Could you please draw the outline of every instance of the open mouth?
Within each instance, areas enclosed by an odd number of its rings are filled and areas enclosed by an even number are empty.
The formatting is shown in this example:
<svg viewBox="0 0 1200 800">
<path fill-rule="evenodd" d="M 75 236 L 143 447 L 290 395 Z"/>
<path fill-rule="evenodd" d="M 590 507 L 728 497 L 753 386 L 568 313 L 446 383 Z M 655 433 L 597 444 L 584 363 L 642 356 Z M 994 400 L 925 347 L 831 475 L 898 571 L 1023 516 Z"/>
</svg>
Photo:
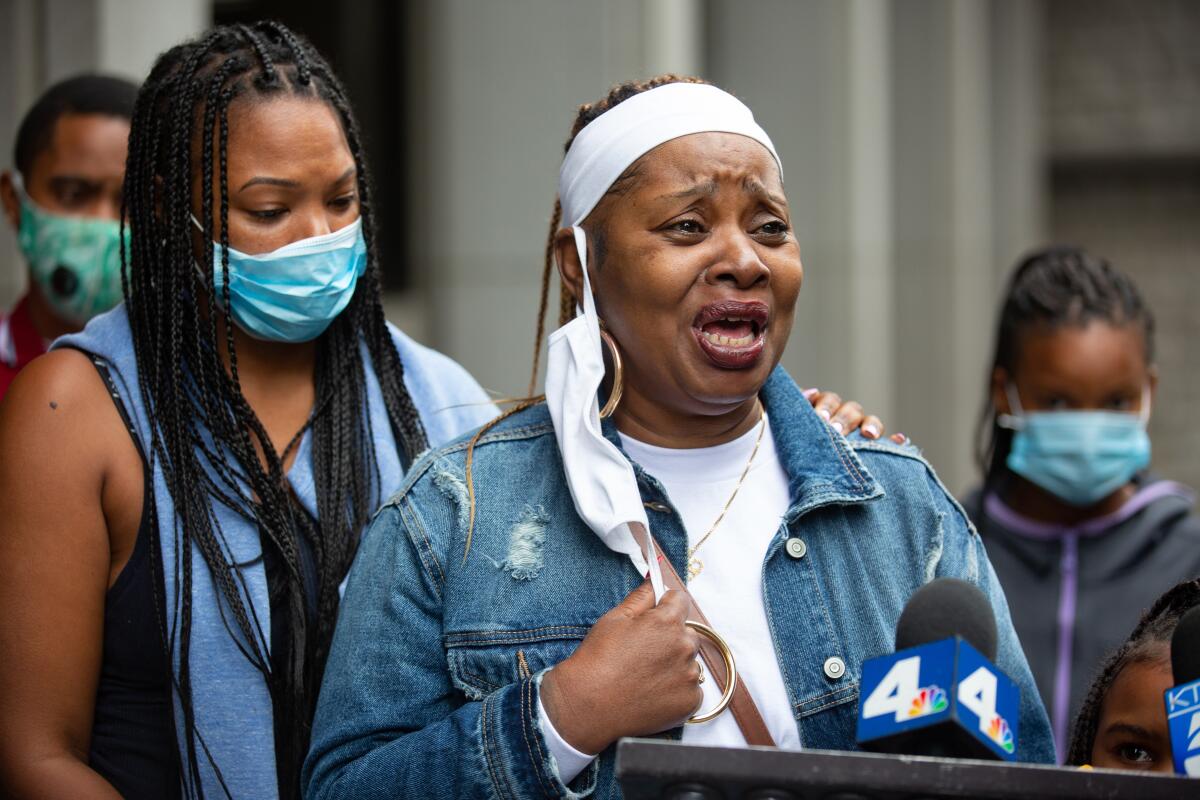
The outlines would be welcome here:
<svg viewBox="0 0 1200 800">
<path fill-rule="evenodd" d="M 702 350 L 717 367 L 732 369 L 738 369 L 752 366 L 757 362 L 763 351 L 769 311 L 766 304 L 759 302 L 721 301 L 707 305 L 700 310 L 692 324 L 693 331 Z"/>
</svg>

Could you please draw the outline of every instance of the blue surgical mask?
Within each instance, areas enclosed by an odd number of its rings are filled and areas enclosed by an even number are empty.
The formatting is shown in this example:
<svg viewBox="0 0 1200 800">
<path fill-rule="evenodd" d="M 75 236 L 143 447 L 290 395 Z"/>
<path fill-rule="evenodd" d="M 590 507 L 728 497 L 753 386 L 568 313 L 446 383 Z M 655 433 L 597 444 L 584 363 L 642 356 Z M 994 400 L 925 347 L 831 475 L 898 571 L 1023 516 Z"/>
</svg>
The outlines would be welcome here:
<svg viewBox="0 0 1200 800">
<path fill-rule="evenodd" d="M 1007 390 L 1013 415 L 999 415 L 997 422 L 1000 426 L 1014 430 L 1012 445 L 1006 464 L 1010 470 L 1074 506 L 1085 507 L 1093 505 L 1122 487 L 1150 463 L 1151 445 L 1146 430 L 1150 408 L 1149 388 L 1144 389 L 1140 413 L 1093 410 L 1073 411 L 1022 412 L 1016 390 L 1010 385 Z"/>
<path fill-rule="evenodd" d="M 297 343 L 316 339 L 348 305 L 367 263 L 365 242 L 360 219 L 332 233 L 299 240 L 267 253 L 250 255 L 229 247 L 228 252 L 230 311 L 237 325 L 250 335 L 263 340 Z M 223 285 L 220 245 L 215 245 L 213 259 L 214 285 L 219 298 Z"/>
</svg>

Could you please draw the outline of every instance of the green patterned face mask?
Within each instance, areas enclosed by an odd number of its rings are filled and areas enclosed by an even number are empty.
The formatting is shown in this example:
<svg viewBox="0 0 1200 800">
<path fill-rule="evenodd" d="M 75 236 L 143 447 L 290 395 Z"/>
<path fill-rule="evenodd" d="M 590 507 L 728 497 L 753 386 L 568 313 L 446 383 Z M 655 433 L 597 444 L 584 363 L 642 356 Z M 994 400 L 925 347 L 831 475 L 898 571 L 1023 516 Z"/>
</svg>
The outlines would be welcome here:
<svg viewBox="0 0 1200 800">
<path fill-rule="evenodd" d="M 114 306 L 122 300 L 120 243 L 120 224 L 110 220 L 59 215 L 41 208 L 26 194 L 19 174 L 13 174 L 21 205 L 18 244 L 30 267 L 32 275 L 55 312 L 65 319 L 80 325 Z"/>
</svg>

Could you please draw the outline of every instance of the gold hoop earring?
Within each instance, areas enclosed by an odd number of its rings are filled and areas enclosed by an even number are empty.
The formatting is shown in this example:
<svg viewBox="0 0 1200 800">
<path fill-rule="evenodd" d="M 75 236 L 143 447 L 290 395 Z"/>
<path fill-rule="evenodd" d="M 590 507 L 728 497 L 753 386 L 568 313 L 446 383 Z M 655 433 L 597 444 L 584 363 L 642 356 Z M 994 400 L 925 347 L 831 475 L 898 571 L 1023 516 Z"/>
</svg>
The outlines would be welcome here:
<svg viewBox="0 0 1200 800">
<path fill-rule="evenodd" d="M 614 373 L 611 390 L 608 399 L 600 413 L 602 419 L 610 417 L 615 411 L 621 399 L 623 388 L 623 366 L 619 350 L 615 341 L 602 326 L 599 332 L 603 343 L 608 348 L 613 365 Z"/>
</svg>

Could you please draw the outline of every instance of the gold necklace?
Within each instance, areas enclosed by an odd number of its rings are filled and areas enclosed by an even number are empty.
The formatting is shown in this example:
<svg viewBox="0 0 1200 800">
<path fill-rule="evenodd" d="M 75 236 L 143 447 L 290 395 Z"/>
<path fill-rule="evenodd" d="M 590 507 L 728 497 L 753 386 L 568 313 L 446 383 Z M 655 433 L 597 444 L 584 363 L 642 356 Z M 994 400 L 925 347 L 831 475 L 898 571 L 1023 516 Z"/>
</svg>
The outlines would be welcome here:
<svg viewBox="0 0 1200 800">
<path fill-rule="evenodd" d="M 704 563 L 695 555 L 699 549 L 711 536 L 723 520 L 736 497 L 753 463 L 760 446 L 765 430 L 765 412 L 760 403 L 760 413 L 759 432 L 754 447 L 747 463 L 730 496 L 720 514 L 700 540 L 693 546 L 688 549 L 687 576 L 689 581 L 693 580 L 704 570 Z"/>
</svg>

